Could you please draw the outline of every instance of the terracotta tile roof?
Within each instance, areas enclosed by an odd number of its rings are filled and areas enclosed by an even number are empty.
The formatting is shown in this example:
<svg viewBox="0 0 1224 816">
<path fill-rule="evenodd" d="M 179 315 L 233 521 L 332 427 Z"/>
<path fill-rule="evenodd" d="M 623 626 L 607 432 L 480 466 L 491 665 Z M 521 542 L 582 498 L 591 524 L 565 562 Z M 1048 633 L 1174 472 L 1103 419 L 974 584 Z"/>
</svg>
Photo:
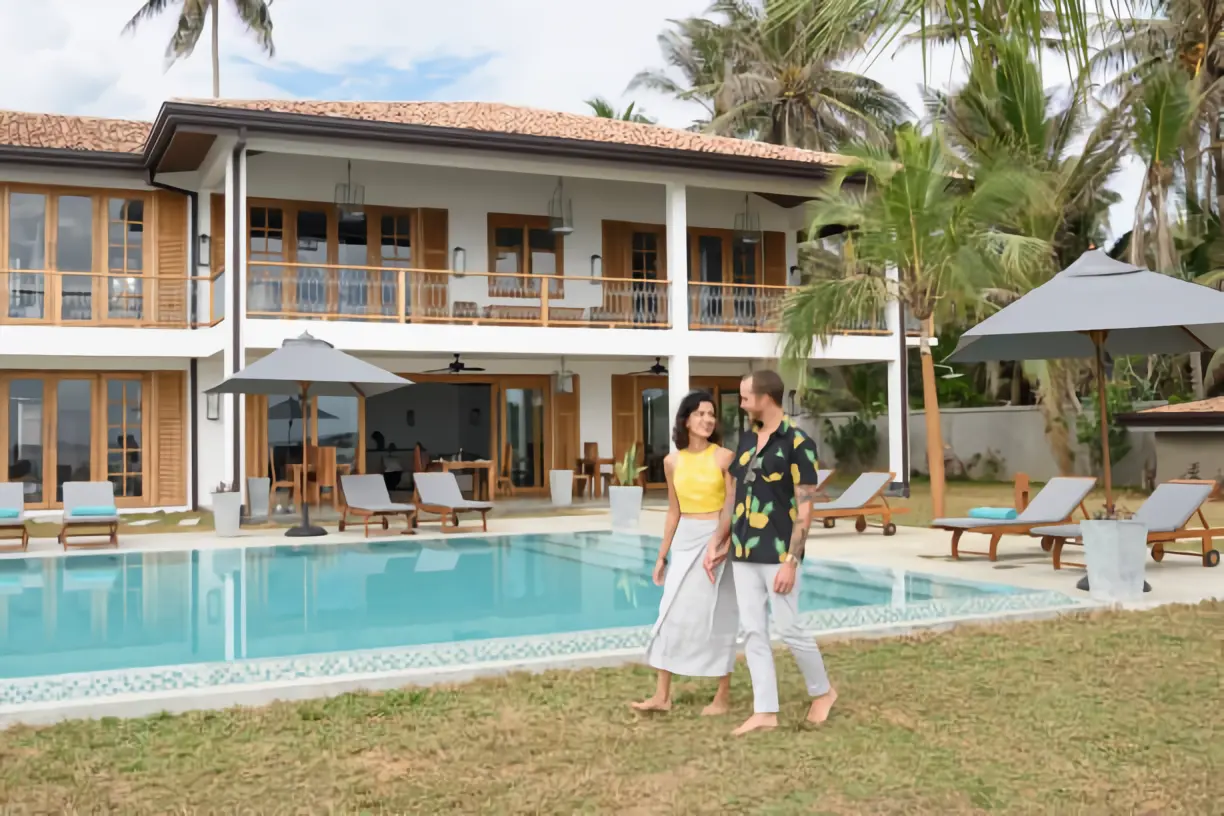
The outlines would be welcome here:
<svg viewBox="0 0 1224 816">
<path fill-rule="evenodd" d="M 1147 409 L 1138 412 L 1142 414 L 1174 414 L 1197 413 L 1224 413 L 1224 397 L 1216 397 L 1207 399 L 1183 403 L 1165 405 Z"/>
<path fill-rule="evenodd" d="M 316 101 L 183 99 L 175 101 L 222 107 L 312 116 L 325 116 L 349 119 L 589 141 L 775 160 L 793 161 L 834 166 L 847 164 L 849 159 L 843 156 L 627 121 L 599 118 L 587 115 L 542 110 L 496 103 L 468 102 L 341 102 Z"/>
<path fill-rule="evenodd" d="M 22 147 L 129 153 L 141 152 L 152 124 L 145 122 L 39 113 L 0 111 L 0 144 Z"/>
</svg>

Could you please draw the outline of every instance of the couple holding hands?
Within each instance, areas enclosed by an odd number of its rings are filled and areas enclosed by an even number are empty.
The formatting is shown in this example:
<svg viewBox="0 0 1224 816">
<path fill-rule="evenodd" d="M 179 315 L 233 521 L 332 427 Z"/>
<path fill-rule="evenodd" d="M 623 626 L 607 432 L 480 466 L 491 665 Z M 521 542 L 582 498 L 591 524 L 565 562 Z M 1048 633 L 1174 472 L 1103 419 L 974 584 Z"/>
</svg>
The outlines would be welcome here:
<svg viewBox="0 0 1224 816">
<path fill-rule="evenodd" d="M 741 381 L 740 405 L 752 421 L 752 431 L 743 434 L 737 451 L 721 447 L 714 397 L 704 392 L 692 392 L 681 402 L 672 435 L 677 449 L 665 461 L 670 504 L 662 544 L 654 569 L 654 581 L 665 589 L 646 655 L 648 664 L 658 671 L 656 694 L 631 706 L 638 711 L 669 711 L 672 675 L 721 678 L 716 695 L 702 714 L 719 715 L 729 712 L 731 675 L 736 657 L 736 637 L 741 626 L 745 634 L 744 650 L 753 688 L 754 714 L 733 732 L 737 735 L 776 727 L 779 706 L 774 662 L 769 633 L 769 618 L 798 663 L 812 701 L 806 718 L 809 723 L 824 723 L 838 695 L 830 684 L 817 643 L 799 627 L 798 591 L 812 500 L 818 485 L 816 446 L 782 411 L 784 384 L 776 372 L 758 370 Z"/>
</svg>

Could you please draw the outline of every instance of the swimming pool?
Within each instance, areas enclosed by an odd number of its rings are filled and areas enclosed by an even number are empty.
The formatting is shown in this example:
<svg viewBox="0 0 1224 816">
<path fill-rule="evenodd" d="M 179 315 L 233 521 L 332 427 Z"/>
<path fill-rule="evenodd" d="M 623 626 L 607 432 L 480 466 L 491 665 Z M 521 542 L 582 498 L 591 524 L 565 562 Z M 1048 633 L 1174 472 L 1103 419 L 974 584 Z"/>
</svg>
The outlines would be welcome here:
<svg viewBox="0 0 1224 816">
<path fill-rule="evenodd" d="M 359 672 L 469 665 L 642 648 L 662 593 L 649 579 L 657 538 L 587 532 L 436 540 L 405 539 L 349 544 L 95 554 L 0 559 L 0 705 L 94 694 L 253 682 Z M 807 625 L 817 631 L 1066 605 L 1065 595 L 832 562 L 808 561 L 799 604 Z"/>
</svg>

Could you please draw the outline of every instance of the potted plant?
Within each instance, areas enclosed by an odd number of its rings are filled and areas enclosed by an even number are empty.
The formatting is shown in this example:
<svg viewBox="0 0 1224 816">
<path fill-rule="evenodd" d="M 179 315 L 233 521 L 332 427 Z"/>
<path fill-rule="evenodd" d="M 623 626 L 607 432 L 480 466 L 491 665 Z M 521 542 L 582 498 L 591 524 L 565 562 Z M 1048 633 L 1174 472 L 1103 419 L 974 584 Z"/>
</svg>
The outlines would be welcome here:
<svg viewBox="0 0 1224 816">
<path fill-rule="evenodd" d="M 637 530 L 642 504 L 643 488 L 637 483 L 639 475 L 646 469 L 637 464 L 637 445 L 630 446 L 623 459 L 613 466 L 613 477 L 615 484 L 609 488 L 609 498 L 611 514 L 611 524 L 613 532 L 630 532 Z"/>
<path fill-rule="evenodd" d="M 1130 512 L 1115 507 L 1112 512 L 1108 510 L 1097 511 L 1092 519 L 1080 522 L 1087 574 L 1080 584 L 1080 588 L 1087 589 L 1094 600 L 1110 603 L 1123 603 L 1141 600 L 1144 592 L 1150 590 L 1144 579 L 1147 551 L 1147 525 L 1133 520 Z"/>
<path fill-rule="evenodd" d="M 212 493 L 212 506 L 214 518 L 214 528 L 219 537 L 234 537 L 239 535 L 241 517 L 242 495 L 235 483 L 227 482 L 220 482 Z"/>
</svg>

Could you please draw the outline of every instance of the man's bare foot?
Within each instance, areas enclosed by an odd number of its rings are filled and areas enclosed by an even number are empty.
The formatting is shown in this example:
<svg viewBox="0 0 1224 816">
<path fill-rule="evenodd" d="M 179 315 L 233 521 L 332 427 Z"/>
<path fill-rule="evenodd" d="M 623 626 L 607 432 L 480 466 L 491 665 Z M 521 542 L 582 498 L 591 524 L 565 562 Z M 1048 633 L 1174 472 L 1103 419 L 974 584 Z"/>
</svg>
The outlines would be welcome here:
<svg viewBox="0 0 1224 816">
<path fill-rule="evenodd" d="M 630 705 L 634 710 L 642 712 L 668 712 L 671 708 L 671 701 L 653 697 L 646 700 L 631 702 Z"/>
<path fill-rule="evenodd" d="M 831 710 L 838 697 L 836 690 L 831 688 L 829 692 L 813 699 L 806 718 L 806 722 L 817 725 L 824 723 L 828 718 Z"/>
<path fill-rule="evenodd" d="M 732 733 L 733 736 L 741 736 L 754 731 L 763 730 L 771 730 L 777 727 L 777 717 L 775 713 L 759 713 L 753 715 L 736 729 Z"/>
<path fill-rule="evenodd" d="M 701 716 L 721 716 L 729 713 L 729 701 L 717 697 L 701 711 Z"/>
</svg>

